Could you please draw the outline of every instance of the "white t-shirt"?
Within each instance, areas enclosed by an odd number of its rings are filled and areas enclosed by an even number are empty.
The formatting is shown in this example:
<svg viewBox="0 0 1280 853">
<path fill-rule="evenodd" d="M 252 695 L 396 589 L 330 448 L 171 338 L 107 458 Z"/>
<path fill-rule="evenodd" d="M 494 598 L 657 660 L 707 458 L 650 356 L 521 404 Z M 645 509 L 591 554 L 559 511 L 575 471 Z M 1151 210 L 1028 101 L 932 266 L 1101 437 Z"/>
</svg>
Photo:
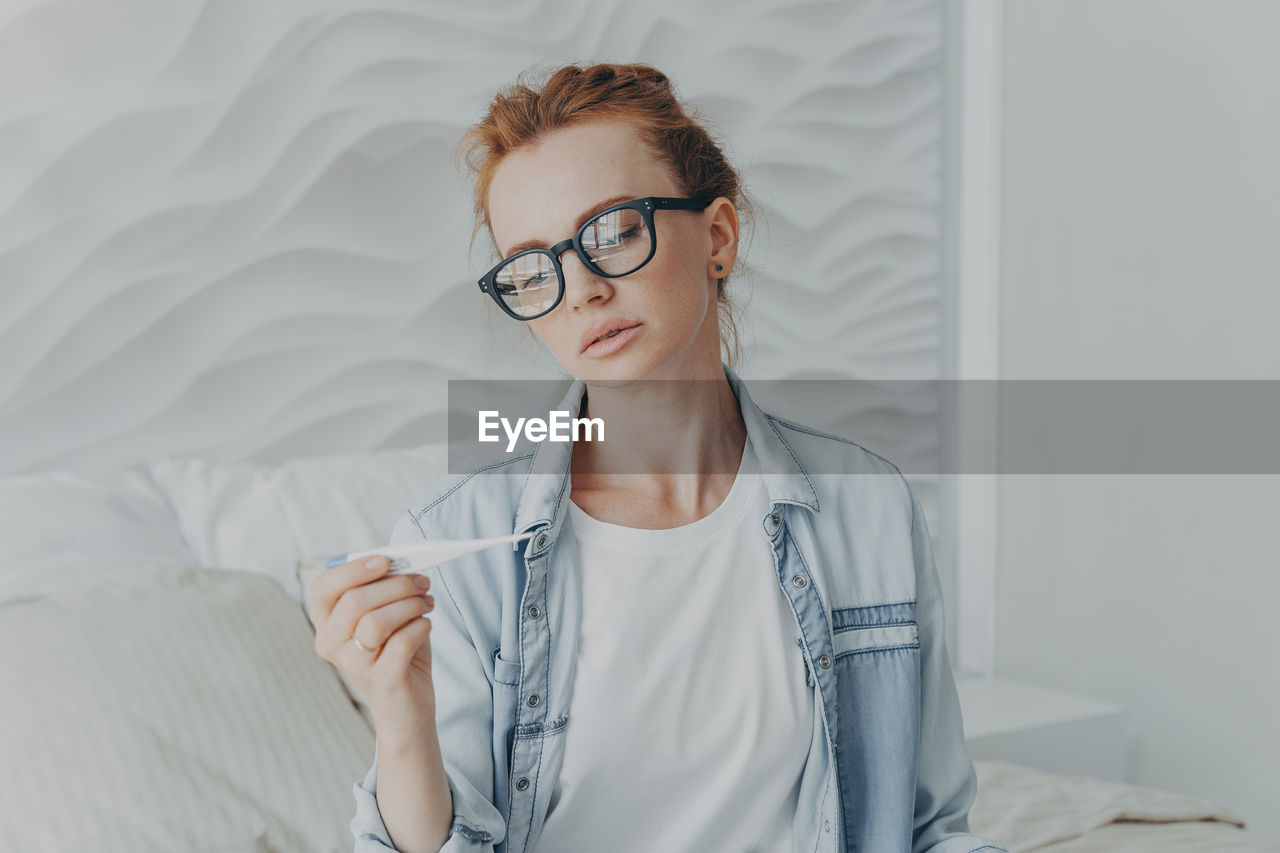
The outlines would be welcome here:
<svg viewBox="0 0 1280 853">
<path fill-rule="evenodd" d="M 595 849 L 620 853 L 703 853 L 710 850 L 792 853 L 792 827 L 814 719 L 813 688 L 808 686 L 794 613 L 778 584 L 776 569 L 760 524 L 771 508 L 748 441 L 734 484 L 723 503 L 708 516 L 680 527 L 653 531 L 601 522 L 570 502 L 568 523 L 576 543 L 582 591 L 582 621 L 563 760 L 544 827 L 534 846 L 535 853 L 576 853 Z"/>
</svg>

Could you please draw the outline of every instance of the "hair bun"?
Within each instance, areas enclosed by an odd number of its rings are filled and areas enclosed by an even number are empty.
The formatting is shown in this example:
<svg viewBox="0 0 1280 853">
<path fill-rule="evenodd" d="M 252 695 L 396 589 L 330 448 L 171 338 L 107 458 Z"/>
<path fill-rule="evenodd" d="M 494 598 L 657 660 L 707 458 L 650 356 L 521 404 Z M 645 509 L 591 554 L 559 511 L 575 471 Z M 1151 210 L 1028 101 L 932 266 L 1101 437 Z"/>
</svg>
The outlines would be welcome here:
<svg viewBox="0 0 1280 853">
<path fill-rule="evenodd" d="M 628 67 L 635 75 L 640 80 L 666 88 L 671 88 L 670 80 L 666 74 L 654 67 L 649 65 L 636 63 Z"/>
<path fill-rule="evenodd" d="M 630 85 L 641 84 L 671 90 L 671 82 L 667 75 L 651 65 L 640 63 L 624 64 L 603 63 L 590 66 L 578 66 L 578 73 L 585 76 L 592 82 L 598 84 L 613 82 L 618 85 Z"/>
</svg>

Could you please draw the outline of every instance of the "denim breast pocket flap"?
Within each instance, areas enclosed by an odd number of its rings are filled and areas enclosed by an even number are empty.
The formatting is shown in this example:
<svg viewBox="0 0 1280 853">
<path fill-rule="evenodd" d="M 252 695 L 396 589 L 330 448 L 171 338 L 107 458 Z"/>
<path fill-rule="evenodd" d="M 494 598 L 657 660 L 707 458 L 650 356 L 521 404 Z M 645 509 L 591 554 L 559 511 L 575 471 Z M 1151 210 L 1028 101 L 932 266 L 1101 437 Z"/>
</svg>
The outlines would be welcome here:
<svg viewBox="0 0 1280 853">
<path fill-rule="evenodd" d="M 919 647 L 918 625 L 915 620 L 915 601 L 855 607 L 839 608 L 832 610 L 833 649 L 835 657 L 882 650 Z"/>
</svg>

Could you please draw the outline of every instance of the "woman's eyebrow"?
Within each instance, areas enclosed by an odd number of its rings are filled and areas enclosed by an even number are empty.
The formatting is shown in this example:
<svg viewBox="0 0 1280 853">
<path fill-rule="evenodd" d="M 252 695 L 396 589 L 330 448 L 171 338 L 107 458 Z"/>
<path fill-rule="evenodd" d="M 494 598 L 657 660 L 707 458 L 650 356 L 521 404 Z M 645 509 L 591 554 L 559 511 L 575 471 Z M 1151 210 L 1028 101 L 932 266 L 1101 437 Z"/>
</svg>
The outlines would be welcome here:
<svg viewBox="0 0 1280 853">
<path fill-rule="evenodd" d="M 588 220 L 602 211 L 616 204 L 636 198 L 633 194 L 624 194 L 611 197 L 596 204 L 578 216 L 574 226 L 574 234 Z M 504 260 L 524 250 L 535 248 L 549 248 L 549 245 L 537 240 L 528 240 L 511 247 L 503 256 Z"/>
</svg>

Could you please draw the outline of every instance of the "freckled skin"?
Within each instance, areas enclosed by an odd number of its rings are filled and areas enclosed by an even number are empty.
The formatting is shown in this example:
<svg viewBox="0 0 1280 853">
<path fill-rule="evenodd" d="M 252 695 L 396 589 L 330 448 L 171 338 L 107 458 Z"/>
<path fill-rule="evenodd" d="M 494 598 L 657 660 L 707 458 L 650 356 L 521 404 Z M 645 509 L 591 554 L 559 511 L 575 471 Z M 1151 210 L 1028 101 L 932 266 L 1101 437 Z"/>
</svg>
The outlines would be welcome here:
<svg viewBox="0 0 1280 853">
<path fill-rule="evenodd" d="M 566 280 L 564 300 L 550 314 L 529 322 L 532 330 L 571 374 L 583 380 L 717 378 L 721 373 L 715 278 L 728 274 L 737 250 L 737 214 L 729 199 L 719 198 L 703 211 L 656 211 L 654 217 L 658 251 L 646 266 L 629 276 L 612 279 L 593 275 L 570 249 L 560 257 Z M 601 200 L 616 195 L 685 197 L 664 163 L 655 156 L 631 125 L 617 120 L 594 120 L 555 131 L 536 144 L 508 153 L 495 170 L 488 197 L 491 229 L 500 250 L 536 238 L 548 246 L 573 234 L 578 215 Z M 619 316 L 644 323 L 639 335 L 615 355 L 595 360 L 579 353 L 582 332 L 603 320 Z"/>
<path fill-rule="evenodd" d="M 591 443 L 576 443 L 573 451 L 571 500 L 598 520 L 644 528 L 671 528 L 702 518 L 722 502 L 734 479 L 734 474 L 705 475 L 689 474 L 610 475 L 609 470 L 658 470 L 662 459 L 677 458 L 717 465 L 718 471 L 735 471 L 746 440 L 745 427 L 722 368 L 716 296 L 717 279 L 731 272 L 737 253 L 738 217 L 732 201 L 721 196 L 703 211 L 655 211 L 656 254 L 643 268 L 622 278 L 603 278 L 589 271 L 571 249 L 559 257 L 565 276 L 565 297 L 553 311 L 528 325 L 568 372 L 587 383 L 589 400 L 582 416 L 603 415 L 620 447 L 633 448 L 649 443 L 638 466 L 611 468 L 617 462 Z M 602 118 L 562 128 L 505 156 L 496 168 L 488 195 L 490 228 L 504 258 L 513 246 L 533 239 L 550 246 L 574 234 L 578 216 L 608 197 L 685 196 L 665 163 L 654 154 L 631 124 Z M 636 336 L 617 353 L 597 360 L 580 353 L 584 331 L 614 316 L 644 324 Z M 631 382 L 644 379 L 702 379 L 719 383 L 714 393 L 690 395 L 656 385 L 640 387 Z"/>
</svg>

